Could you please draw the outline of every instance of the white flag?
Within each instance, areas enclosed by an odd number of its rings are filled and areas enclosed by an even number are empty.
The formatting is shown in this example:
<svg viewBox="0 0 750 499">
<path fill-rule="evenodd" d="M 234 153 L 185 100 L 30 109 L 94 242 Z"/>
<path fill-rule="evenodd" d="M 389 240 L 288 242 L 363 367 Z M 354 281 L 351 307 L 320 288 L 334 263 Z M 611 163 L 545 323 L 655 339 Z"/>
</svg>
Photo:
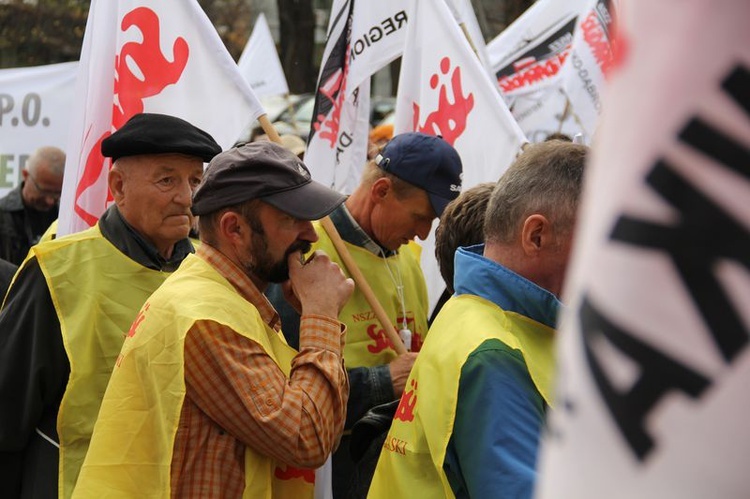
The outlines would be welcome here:
<svg viewBox="0 0 750 499">
<path fill-rule="evenodd" d="M 309 138 L 304 160 L 314 179 L 343 193 L 352 192 L 359 182 L 359 173 L 365 163 L 369 130 L 369 78 L 352 91 L 347 88 L 351 57 L 356 53 L 352 50 L 351 38 L 354 3 L 350 0 L 335 0 L 332 6 L 328 38 L 321 65 Z"/>
<path fill-rule="evenodd" d="M 416 0 L 411 11 L 399 82 L 394 129 L 395 134 L 416 131 L 441 136 L 457 149 L 463 164 L 463 187 L 468 188 L 485 181 L 496 181 L 514 159 L 526 138 L 511 115 L 492 81 L 471 48 L 448 7 L 443 1 Z M 431 305 L 435 304 L 444 287 L 434 256 L 434 232 L 425 243 L 422 253 L 422 264 Z"/>
<path fill-rule="evenodd" d="M 478 22 L 471 0 L 444 0 L 454 18 L 470 40 L 472 48 L 476 54 L 488 74 L 492 75 L 489 56 L 485 40 Z"/>
<path fill-rule="evenodd" d="M 21 173 L 28 158 L 35 149 L 42 146 L 54 146 L 65 150 L 69 127 L 78 61 L 58 64 L 23 68 L 0 69 L 0 197 L 4 196 L 21 181 Z"/>
<path fill-rule="evenodd" d="M 258 97 L 289 94 L 288 86 L 271 32 L 264 14 L 260 13 L 258 17 L 252 32 L 238 62 L 240 72 Z"/>
<path fill-rule="evenodd" d="M 352 20 L 349 53 L 350 57 L 347 83 L 348 93 L 351 94 L 362 82 L 369 80 L 370 76 L 387 65 L 401 55 L 403 51 L 407 22 L 407 14 L 411 0 L 350 0 L 352 4 L 351 9 Z M 334 14 L 332 8 L 332 20 Z"/>
<path fill-rule="evenodd" d="M 247 124 L 262 114 L 262 108 L 208 19 L 195 0 L 124 0 L 118 1 L 92 0 L 84 38 L 76 91 L 76 99 L 70 123 L 71 130 L 60 211 L 59 234 L 65 234 L 84 229 L 95 224 L 111 199 L 107 186 L 107 175 L 111 161 L 102 157 L 100 150 L 101 141 L 123 125 L 132 116 L 141 112 L 153 112 L 177 116 L 210 133 L 223 148 L 231 146 Z"/>
<path fill-rule="evenodd" d="M 572 137 L 585 130 L 577 123 L 567 103 L 567 97 L 562 90 L 562 69 L 570 54 L 578 15 L 589 4 L 590 0 L 539 0 L 534 4 L 499 35 L 488 44 L 487 49 L 491 67 L 504 97 L 521 128 L 532 142 L 541 142 L 551 133 L 560 132 Z"/>
<path fill-rule="evenodd" d="M 572 264 L 564 295 L 569 306 L 562 323 L 557 401 L 542 448 L 538 498 L 748 498 L 747 464 L 750 460 L 750 345 L 750 32 L 747 28 L 750 6 L 746 0 L 731 0 L 727 2 L 663 0 L 628 3 L 621 68 L 614 72 L 586 180 Z"/>
<path fill-rule="evenodd" d="M 463 187 L 471 187 L 484 181 L 495 181 L 510 164 L 526 139 L 469 44 L 445 3 L 416 0 L 412 11 L 402 63 L 396 107 L 395 134 L 416 131 L 441 136 L 457 149 L 464 165 Z"/>
<path fill-rule="evenodd" d="M 603 105 L 602 98 L 606 75 L 615 58 L 615 39 L 617 0 L 589 0 L 587 6 L 578 18 L 572 48 L 563 72 L 563 87 L 568 97 L 572 111 L 589 139 L 594 134 Z"/>
</svg>

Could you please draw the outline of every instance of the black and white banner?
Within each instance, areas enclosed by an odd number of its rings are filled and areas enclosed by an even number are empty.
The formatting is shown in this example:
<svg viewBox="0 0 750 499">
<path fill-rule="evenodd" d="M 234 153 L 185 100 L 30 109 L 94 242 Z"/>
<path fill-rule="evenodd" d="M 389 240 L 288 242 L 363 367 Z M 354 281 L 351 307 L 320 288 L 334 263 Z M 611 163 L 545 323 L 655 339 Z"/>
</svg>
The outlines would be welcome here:
<svg viewBox="0 0 750 499">
<path fill-rule="evenodd" d="M 559 336 L 560 358 L 556 410 L 551 414 L 541 456 L 537 498 L 748 498 L 747 464 L 750 460 L 750 350 L 750 78 L 750 3 L 744 0 L 722 2 L 663 0 L 628 3 L 620 67 L 612 76 L 587 178 L 572 265 L 563 299 L 568 305 Z"/>
</svg>

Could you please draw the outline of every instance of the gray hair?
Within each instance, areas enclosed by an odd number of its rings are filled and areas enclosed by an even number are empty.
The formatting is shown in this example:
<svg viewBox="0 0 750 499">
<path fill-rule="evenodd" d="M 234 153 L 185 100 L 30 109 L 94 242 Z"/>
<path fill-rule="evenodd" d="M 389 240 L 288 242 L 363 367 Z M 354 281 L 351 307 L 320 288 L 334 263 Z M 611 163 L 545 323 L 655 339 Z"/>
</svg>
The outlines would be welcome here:
<svg viewBox="0 0 750 499">
<path fill-rule="evenodd" d="M 584 164 L 589 150 L 586 146 L 560 141 L 551 141 L 532 145 L 525 149 L 499 180 L 491 196 L 484 221 L 484 241 L 510 245 L 517 237 L 525 220 L 532 214 L 541 214 L 550 220 L 556 228 L 562 231 L 572 229 L 574 222 L 582 185 Z"/>
<path fill-rule="evenodd" d="M 43 165 L 56 177 L 62 177 L 64 172 L 65 160 L 65 153 L 59 148 L 51 146 L 45 146 L 39 148 L 33 152 L 26 162 L 25 169 L 33 175 L 36 175 L 39 167 Z"/>
</svg>

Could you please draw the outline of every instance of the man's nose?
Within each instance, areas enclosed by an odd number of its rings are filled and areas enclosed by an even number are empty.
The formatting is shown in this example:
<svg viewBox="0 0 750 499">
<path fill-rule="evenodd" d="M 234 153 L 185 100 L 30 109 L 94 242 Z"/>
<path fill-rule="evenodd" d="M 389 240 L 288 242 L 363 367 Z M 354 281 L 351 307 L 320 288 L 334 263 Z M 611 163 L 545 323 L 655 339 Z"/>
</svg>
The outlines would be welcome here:
<svg viewBox="0 0 750 499">
<path fill-rule="evenodd" d="M 317 234 L 311 221 L 300 221 L 300 239 L 311 242 L 312 243 L 316 242 L 319 238 Z"/>
<path fill-rule="evenodd" d="M 184 206 L 190 207 L 192 204 L 193 186 L 189 180 L 186 180 L 179 183 L 181 184 L 177 187 L 174 199 L 175 202 Z"/>
<path fill-rule="evenodd" d="M 424 221 L 417 224 L 416 231 L 416 235 L 422 240 L 426 240 L 430 233 L 433 220 L 428 221 Z"/>
</svg>

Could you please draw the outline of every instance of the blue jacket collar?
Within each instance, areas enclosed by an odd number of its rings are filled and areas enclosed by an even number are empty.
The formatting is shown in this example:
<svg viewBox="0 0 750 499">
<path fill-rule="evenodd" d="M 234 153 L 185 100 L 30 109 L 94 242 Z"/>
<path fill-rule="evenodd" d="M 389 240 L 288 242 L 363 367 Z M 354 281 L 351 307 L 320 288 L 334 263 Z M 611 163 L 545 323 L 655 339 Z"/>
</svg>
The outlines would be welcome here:
<svg viewBox="0 0 750 499">
<path fill-rule="evenodd" d="M 561 303 L 553 294 L 530 281 L 499 264 L 482 256 L 484 245 L 478 245 L 458 249 L 455 256 L 455 270 L 454 285 L 456 294 L 472 294 L 488 300 L 494 303 L 504 310 L 514 312 L 530 318 L 551 328 L 555 328 L 558 314 Z"/>
</svg>

